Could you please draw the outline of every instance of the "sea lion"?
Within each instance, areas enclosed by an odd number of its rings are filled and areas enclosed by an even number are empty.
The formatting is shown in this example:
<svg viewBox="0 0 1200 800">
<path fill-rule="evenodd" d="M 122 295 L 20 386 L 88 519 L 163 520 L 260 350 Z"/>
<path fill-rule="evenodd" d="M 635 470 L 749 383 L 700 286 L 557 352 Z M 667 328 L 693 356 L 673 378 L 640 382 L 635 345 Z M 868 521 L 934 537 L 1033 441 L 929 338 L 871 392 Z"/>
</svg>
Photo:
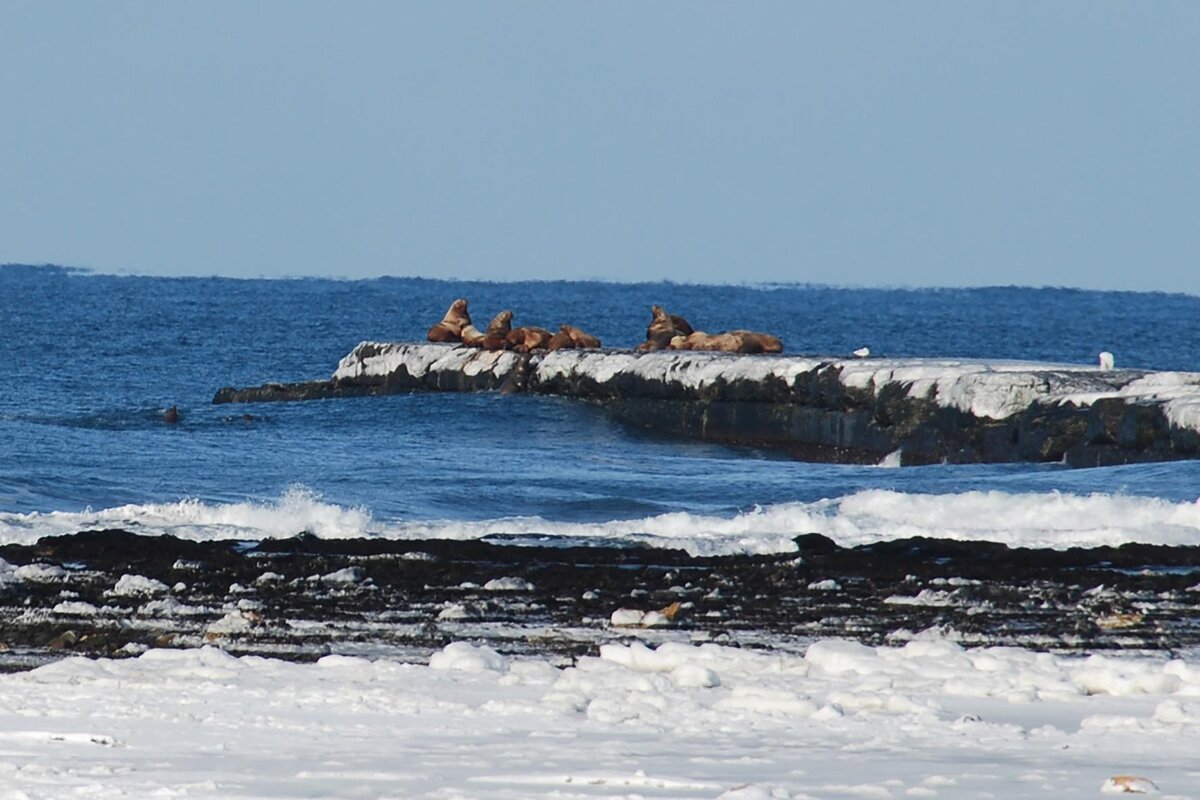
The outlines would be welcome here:
<svg viewBox="0 0 1200 800">
<path fill-rule="evenodd" d="M 671 341 L 671 349 L 703 351 L 738 352 L 741 344 L 741 339 L 733 334 L 725 332 L 712 335 L 702 331 L 697 331 L 684 337 L 677 337 Z"/>
<path fill-rule="evenodd" d="M 730 331 L 741 339 L 741 345 L 738 352 L 755 354 L 760 353 L 781 353 L 783 349 L 783 344 L 780 338 L 771 334 L 744 330 Z"/>
<path fill-rule="evenodd" d="M 668 313 L 660 305 L 652 305 L 652 312 L 653 317 L 646 333 L 646 340 L 635 348 L 635 352 L 652 352 L 671 348 L 673 339 L 678 336 L 688 336 L 694 332 L 692 326 L 683 318 L 677 315 Z"/>
<path fill-rule="evenodd" d="M 461 329 L 460 340 L 463 344 L 472 347 L 481 347 L 485 337 L 483 333 L 473 326 L 469 323 Z"/>
<path fill-rule="evenodd" d="M 539 349 L 546 349 L 553 335 L 549 330 L 535 326 L 523 326 L 510 330 L 506 338 L 509 344 L 515 351 L 527 353 Z"/>
<path fill-rule="evenodd" d="M 562 325 L 559 332 L 553 334 L 550 340 L 547 344 L 547 348 L 550 352 L 562 349 L 573 349 L 577 346 L 567 330 L 567 325 Z"/>
<path fill-rule="evenodd" d="M 554 334 L 548 344 L 547 349 L 553 351 L 561 349 L 582 348 L 599 348 L 601 344 L 600 340 L 577 327 L 566 324 L 562 324 L 558 333 Z"/>
<path fill-rule="evenodd" d="M 778 337 L 768 334 L 743 330 L 736 330 L 714 334 L 708 334 L 702 331 L 695 332 L 685 337 L 674 337 L 670 343 L 671 349 L 680 350 L 713 351 L 746 354 L 775 353 L 782 352 L 782 342 Z"/>
<path fill-rule="evenodd" d="M 652 305 L 652 312 L 653 318 L 647 329 L 646 337 L 648 341 L 658 334 L 673 330 L 675 335 L 687 336 L 695 331 L 688 321 L 679 315 L 668 313 L 660 305 Z"/>
<path fill-rule="evenodd" d="M 583 331 L 579 328 L 569 325 L 563 325 L 559 328 L 566 333 L 577 348 L 601 348 L 601 343 L 600 339 Z"/>
<path fill-rule="evenodd" d="M 162 418 L 165 423 L 170 424 L 175 424 L 180 421 L 181 417 L 176 406 L 173 405 L 164 412 Z"/>
<path fill-rule="evenodd" d="M 453 302 L 441 321 L 430 328 L 426 338 L 431 342 L 457 342 L 462 341 L 462 333 L 464 328 L 471 325 L 471 320 L 467 309 L 468 305 L 465 299 L 460 298 Z"/>
<path fill-rule="evenodd" d="M 500 334 L 507 335 L 511 330 L 511 321 L 514 313 L 510 310 L 503 310 L 493 317 L 486 329 L 486 335 Z"/>
<path fill-rule="evenodd" d="M 504 310 L 495 316 L 490 322 L 484 334 L 483 339 L 480 345 L 483 349 L 492 351 L 508 349 L 507 335 L 511 332 L 512 310 Z"/>
<path fill-rule="evenodd" d="M 677 338 L 683 338 L 683 336 L 671 329 L 658 332 L 646 340 L 635 347 L 635 352 L 643 353 L 646 352 L 653 352 L 672 348 L 672 341 Z"/>
</svg>

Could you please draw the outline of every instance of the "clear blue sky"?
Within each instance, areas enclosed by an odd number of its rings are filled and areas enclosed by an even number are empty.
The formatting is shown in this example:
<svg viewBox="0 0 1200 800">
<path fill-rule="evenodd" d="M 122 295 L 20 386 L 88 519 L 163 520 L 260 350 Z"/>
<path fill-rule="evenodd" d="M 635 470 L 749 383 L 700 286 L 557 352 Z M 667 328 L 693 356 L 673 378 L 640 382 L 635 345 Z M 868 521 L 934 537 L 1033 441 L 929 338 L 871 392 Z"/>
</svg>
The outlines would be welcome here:
<svg viewBox="0 0 1200 800">
<path fill-rule="evenodd" d="M 872 286 L 1054 285 L 1200 292 L 1200 2 L 1132 2 L 502 2 L 55 2 L 4 0 L 0 16 L 0 262 L 54 263 L 141 274 L 339 276 L 416 275 L 453 278 L 588 278 L 732 283 L 790 281 Z"/>
</svg>

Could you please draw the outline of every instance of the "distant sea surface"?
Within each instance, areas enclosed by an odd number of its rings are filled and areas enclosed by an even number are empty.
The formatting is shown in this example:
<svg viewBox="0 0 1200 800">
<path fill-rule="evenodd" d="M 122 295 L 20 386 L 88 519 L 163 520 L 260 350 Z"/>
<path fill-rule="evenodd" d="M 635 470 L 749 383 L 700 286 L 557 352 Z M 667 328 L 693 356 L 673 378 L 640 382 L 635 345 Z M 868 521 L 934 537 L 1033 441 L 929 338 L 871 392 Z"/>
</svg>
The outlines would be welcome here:
<svg viewBox="0 0 1200 800">
<path fill-rule="evenodd" d="M 42 267 L 0 267 L 0 543 L 103 526 L 200 538 L 285 536 L 307 531 L 320 536 L 489 537 L 512 540 L 655 542 L 702 552 L 780 551 L 799 533 L 819 531 L 846 543 L 911 535 L 981 538 L 1042 546 L 1139 540 L 1200 543 L 1200 466 L 1191 462 L 1077 470 L 1055 465 L 1000 465 L 887 468 L 800 463 L 770 452 L 686 441 L 622 427 L 596 408 L 562 399 L 490 394 L 425 394 L 237 406 L 211 404 L 218 387 L 328 378 L 341 358 L 361 340 L 419 341 L 455 297 L 465 297 L 480 328 L 502 308 L 515 311 L 514 325 L 575 323 L 614 347 L 632 347 L 644 337 L 651 304 L 659 303 L 707 331 L 746 328 L 778 333 L 788 353 L 843 356 L 864 345 L 878 356 L 1015 359 L 1087 364 L 1108 349 L 1121 367 L 1200 372 L 1200 297 L 1027 288 L 872 290 L 793 285 L 731 286 L 581 282 L 478 283 L 392 278 L 363 281 L 121 277 Z M 175 404 L 181 423 L 165 425 L 162 411 Z"/>
</svg>

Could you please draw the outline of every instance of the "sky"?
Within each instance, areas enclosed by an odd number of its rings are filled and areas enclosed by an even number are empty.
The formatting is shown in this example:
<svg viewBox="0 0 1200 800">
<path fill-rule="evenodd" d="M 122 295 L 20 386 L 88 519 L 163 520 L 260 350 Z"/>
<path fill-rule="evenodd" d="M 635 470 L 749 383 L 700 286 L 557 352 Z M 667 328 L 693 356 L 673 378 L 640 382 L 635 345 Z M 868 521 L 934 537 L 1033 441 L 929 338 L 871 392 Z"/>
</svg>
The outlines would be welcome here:
<svg viewBox="0 0 1200 800">
<path fill-rule="evenodd" d="M 309 2 L 107 3 L 0 0 L 0 263 L 53 263 L 121 274 L 364 277 L 402 275 L 465 279 L 668 280 L 699 283 L 790 282 L 861 286 L 1031 285 L 1200 292 L 1200 4 L 1185 2 L 655 2 Z"/>
</svg>

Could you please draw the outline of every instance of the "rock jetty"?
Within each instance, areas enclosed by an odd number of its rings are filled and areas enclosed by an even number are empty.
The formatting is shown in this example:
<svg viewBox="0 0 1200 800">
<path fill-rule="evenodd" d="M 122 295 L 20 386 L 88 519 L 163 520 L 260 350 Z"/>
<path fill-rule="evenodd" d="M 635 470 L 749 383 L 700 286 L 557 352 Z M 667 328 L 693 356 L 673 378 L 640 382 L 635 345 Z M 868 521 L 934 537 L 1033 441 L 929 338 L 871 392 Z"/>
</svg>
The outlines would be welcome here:
<svg viewBox="0 0 1200 800">
<path fill-rule="evenodd" d="M 803 460 L 845 463 L 877 463 L 887 458 L 904 465 L 991 462 L 1061 462 L 1078 467 L 1193 458 L 1200 455 L 1200 373 L 1162 372 L 1026 362 L 756 355 L 685 351 L 637 353 L 626 350 L 592 349 L 523 354 L 510 351 L 486 351 L 448 344 L 363 342 L 342 359 L 330 380 L 218 390 L 213 403 L 295 400 L 430 391 L 493 391 L 563 396 L 597 404 L 624 422 L 665 433 L 741 445 L 782 449 Z"/>
</svg>

